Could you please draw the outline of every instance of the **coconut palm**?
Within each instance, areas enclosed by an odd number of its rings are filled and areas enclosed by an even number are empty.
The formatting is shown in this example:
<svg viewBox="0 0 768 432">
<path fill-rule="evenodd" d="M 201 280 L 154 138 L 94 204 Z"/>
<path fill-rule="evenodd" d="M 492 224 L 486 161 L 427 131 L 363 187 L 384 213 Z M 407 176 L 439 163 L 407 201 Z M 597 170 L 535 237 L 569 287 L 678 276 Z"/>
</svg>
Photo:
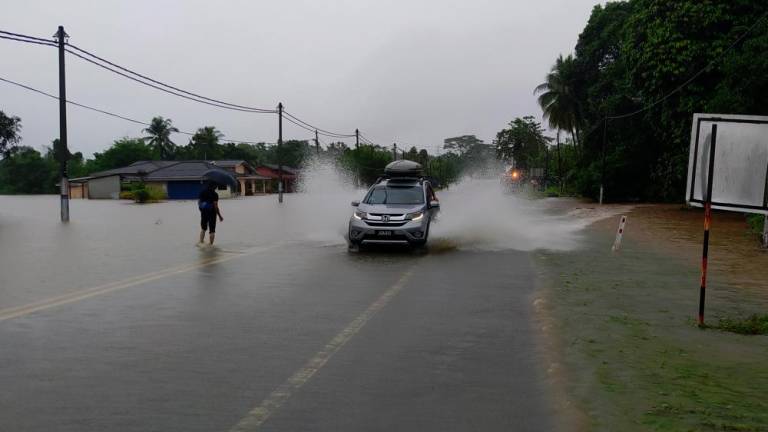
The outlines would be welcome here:
<svg viewBox="0 0 768 432">
<path fill-rule="evenodd" d="M 166 160 L 171 158 L 174 153 L 175 145 L 170 139 L 170 133 L 180 132 L 177 128 L 173 127 L 171 119 L 164 119 L 161 115 L 153 118 L 148 128 L 142 130 L 150 135 L 144 138 L 148 140 L 150 146 L 158 152 L 161 159 Z"/>
<path fill-rule="evenodd" d="M 561 54 L 546 77 L 546 81 L 535 88 L 534 94 L 540 94 L 538 101 L 543 111 L 544 117 L 551 128 L 568 131 L 571 135 L 575 144 L 579 146 L 579 126 L 581 117 L 578 101 L 574 87 L 575 63 L 574 58 L 570 55 L 564 58 Z"/>
</svg>

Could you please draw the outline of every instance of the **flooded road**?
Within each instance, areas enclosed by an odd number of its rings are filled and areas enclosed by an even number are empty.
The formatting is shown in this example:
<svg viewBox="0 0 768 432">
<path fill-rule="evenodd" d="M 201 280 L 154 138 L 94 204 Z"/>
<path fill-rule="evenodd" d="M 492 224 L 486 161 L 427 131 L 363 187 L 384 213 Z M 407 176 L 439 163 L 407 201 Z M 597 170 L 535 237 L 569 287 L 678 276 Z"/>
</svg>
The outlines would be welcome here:
<svg viewBox="0 0 768 432">
<path fill-rule="evenodd" d="M 442 215 L 426 253 L 394 250 L 348 254 L 343 236 L 353 200 L 363 192 L 323 183 L 322 178 L 303 194 L 288 195 L 281 207 L 274 195 L 221 201 L 224 222 L 218 226 L 216 248 L 196 248 L 198 213 L 194 201 L 138 205 L 121 201 L 73 200 L 70 224 L 58 223 L 57 197 L 0 197 L 0 408 L 0 430 L 48 431 L 375 430 L 551 430 L 559 417 L 548 390 L 535 335 L 531 306 L 535 283 L 529 252 L 538 249 L 569 250 L 579 246 L 580 231 L 589 219 L 567 217 L 548 210 L 547 204 L 502 195 L 494 182 L 472 181 L 442 193 Z"/>
</svg>

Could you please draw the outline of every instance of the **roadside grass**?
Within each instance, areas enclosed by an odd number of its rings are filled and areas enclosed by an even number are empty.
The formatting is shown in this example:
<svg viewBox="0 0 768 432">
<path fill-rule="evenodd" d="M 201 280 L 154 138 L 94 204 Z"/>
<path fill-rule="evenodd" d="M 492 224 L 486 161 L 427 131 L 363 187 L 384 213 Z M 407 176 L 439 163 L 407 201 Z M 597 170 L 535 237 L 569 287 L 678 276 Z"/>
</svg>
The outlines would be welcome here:
<svg viewBox="0 0 768 432">
<path fill-rule="evenodd" d="M 686 267 L 685 261 L 657 254 L 627 241 L 621 254 L 611 255 L 608 251 L 612 240 L 610 232 L 592 229 L 585 249 L 574 252 L 539 252 L 537 261 L 547 286 L 545 312 L 555 328 L 564 365 L 567 391 L 591 420 L 590 430 L 607 431 L 768 431 L 768 337 L 699 330 L 692 316 L 696 312 L 697 291 L 688 287 L 695 285 L 698 275 L 696 267 Z M 756 316 L 741 320 L 721 320 L 715 328 L 750 331 L 762 328 L 768 321 L 768 316 Z M 718 297 L 713 293 L 711 317 L 734 315 L 726 304 L 727 296 Z M 605 228 L 613 228 L 612 220 Z"/>
<path fill-rule="evenodd" d="M 744 319 L 720 318 L 718 325 L 713 327 L 714 328 L 735 333 L 746 335 L 764 335 L 768 334 L 768 315 L 763 315 L 753 314 Z"/>
</svg>

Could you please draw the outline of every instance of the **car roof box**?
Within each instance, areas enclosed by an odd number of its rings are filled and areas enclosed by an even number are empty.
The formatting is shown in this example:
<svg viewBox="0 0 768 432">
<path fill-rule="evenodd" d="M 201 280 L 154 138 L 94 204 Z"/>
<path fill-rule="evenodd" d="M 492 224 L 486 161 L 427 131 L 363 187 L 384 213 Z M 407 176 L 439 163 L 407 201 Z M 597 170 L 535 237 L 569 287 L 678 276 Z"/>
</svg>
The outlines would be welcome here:
<svg viewBox="0 0 768 432">
<path fill-rule="evenodd" d="M 407 160 L 398 160 L 388 164 L 385 168 L 385 175 L 392 177 L 401 177 L 418 178 L 422 176 L 423 167 L 419 163 Z"/>
</svg>

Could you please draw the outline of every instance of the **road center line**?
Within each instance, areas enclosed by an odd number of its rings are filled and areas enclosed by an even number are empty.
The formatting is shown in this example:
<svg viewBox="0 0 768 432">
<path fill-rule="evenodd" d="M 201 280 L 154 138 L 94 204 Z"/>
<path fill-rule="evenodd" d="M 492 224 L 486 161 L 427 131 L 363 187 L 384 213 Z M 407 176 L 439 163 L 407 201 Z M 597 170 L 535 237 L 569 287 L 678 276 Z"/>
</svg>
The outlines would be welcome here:
<svg viewBox="0 0 768 432">
<path fill-rule="evenodd" d="M 298 390 L 311 379 L 313 375 L 321 369 L 331 358 L 337 352 L 355 336 L 377 312 L 381 310 L 401 291 L 412 274 L 415 267 L 412 267 L 403 274 L 396 283 L 388 289 L 363 312 L 352 321 L 299 369 L 257 406 L 253 409 L 236 425 L 229 432 L 240 432 L 255 431 Z"/>
<path fill-rule="evenodd" d="M 77 291 L 67 294 L 16 307 L 0 309 L 0 322 L 11 319 L 16 318 L 40 311 L 79 301 L 103 294 L 146 283 L 155 280 L 239 258 L 263 252 L 282 246 L 282 244 L 270 245 L 272 246 L 256 247 L 237 253 L 230 253 L 226 256 L 207 258 L 192 264 L 184 264 L 153 272 Z"/>
</svg>

